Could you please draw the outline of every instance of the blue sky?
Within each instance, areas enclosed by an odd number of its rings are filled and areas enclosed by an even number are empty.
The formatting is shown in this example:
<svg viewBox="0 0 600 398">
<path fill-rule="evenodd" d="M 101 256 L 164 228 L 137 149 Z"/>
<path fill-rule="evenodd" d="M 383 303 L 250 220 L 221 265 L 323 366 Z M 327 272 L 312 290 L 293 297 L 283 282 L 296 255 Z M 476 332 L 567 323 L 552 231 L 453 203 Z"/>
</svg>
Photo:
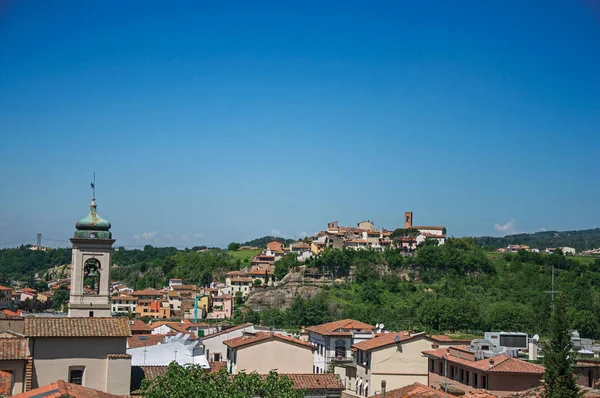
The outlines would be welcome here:
<svg viewBox="0 0 600 398">
<path fill-rule="evenodd" d="M 221 245 L 274 233 L 295 238 L 318 231 L 334 219 L 347 226 L 367 218 L 386 228 L 401 226 L 404 211 L 413 210 L 416 224 L 446 226 L 450 235 L 492 235 L 548 229 L 565 230 L 597 227 L 600 215 L 598 173 L 600 143 L 600 4 L 590 1 L 325 2 L 221 2 L 103 1 L 7 1 L 0 2 L 0 244 L 32 240 L 39 231 L 52 243 L 67 246 L 76 221 L 87 213 L 92 173 L 96 171 L 98 212 L 112 222 L 117 245 Z"/>
</svg>

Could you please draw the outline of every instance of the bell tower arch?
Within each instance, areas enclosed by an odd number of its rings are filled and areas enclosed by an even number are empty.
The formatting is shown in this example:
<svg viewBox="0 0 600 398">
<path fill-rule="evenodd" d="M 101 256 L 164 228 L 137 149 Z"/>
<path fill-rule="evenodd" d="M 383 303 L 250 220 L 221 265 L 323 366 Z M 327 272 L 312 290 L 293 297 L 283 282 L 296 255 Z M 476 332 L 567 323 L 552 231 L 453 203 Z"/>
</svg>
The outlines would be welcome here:
<svg viewBox="0 0 600 398">
<path fill-rule="evenodd" d="M 70 240 L 72 244 L 72 258 L 70 298 L 68 306 L 68 317 L 111 317 L 110 294 L 110 275 L 111 258 L 114 240 L 110 231 L 111 223 L 97 215 L 97 207 L 94 197 L 90 205 L 90 210 L 88 215 L 76 223 L 76 232 Z"/>
</svg>

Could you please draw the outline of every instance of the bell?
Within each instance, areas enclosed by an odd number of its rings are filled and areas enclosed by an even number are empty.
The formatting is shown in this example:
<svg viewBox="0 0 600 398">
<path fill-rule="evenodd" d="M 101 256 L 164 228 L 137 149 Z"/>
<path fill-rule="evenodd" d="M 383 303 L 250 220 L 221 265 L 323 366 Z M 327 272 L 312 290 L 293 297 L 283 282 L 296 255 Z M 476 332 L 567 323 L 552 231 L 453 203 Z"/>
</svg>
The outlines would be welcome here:
<svg viewBox="0 0 600 398">
<path fill-rule="evenodd" d="M 96 277 L 98 275 L 95 269 L 93 269 L 89 271 L 88 276 L 89 277 Z"/>
</svg>

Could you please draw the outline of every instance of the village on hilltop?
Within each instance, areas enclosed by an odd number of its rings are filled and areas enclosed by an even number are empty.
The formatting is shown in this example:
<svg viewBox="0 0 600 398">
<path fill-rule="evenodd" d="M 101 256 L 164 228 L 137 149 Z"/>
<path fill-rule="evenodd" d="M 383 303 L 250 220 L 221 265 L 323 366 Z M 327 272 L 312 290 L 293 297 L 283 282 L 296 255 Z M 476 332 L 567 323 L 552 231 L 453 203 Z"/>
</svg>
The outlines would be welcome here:
<svg viewBox="0 0 600 398">
<path fill-rule="evenodd" d="M 253 323 L 231 324 L 237 297 L 245 298 L 256 288 L 275 287 L 280 282 L 274 278 L 275 263 L 291 252 L 301 263 L 329 248 L 382 251 L 392 247 L 410 255 L 420 243 L 430 239 L 445 245 L 447 232 L 444 226 L 414 226 L 412 212 L 406 212 L 404 227 L 399 235 L 383 228 L 377 230 L 371 221 L 360 221 L 356 227 L 344 227 L 333 221 L 315 237 L 287 245 L 276 240 L 267 243 L 266 248 L 256 255 L 245 269 L 228 272 L 224 283 L 214 282 L 208 287 L 184 284 L 182 279 L 172 278 L 164 288 L 137 290 L 110 278 L 114 240 L 110 222 L 99 217 L 94 198 L 87 216 L 77 222 L 72 244 L 71 277 L 49 281 L 50 292 L 38 292 L 32 288 L 0 286 L 0 396 L 43 397 L 58 393 L 75 396 L 137 396 L 144 380 L 152 380 L 165 374 L 170 363 L 201 366 L 207 372 L 226 372 L 233 375 L 243 372 L 265 374 L 273 370 L 288 375 L 296 389 L 303 390 L 306 397 L 355 397 L 454 396 L 475 397 L 537 396 L 544 370 L 538 361 L 543 354 L 537 337 L 515 331 L 486 333 L 481 339 L 461 339 L 443 334 L 436 335 L 408 330 L 388 330 L 383 323 L 374 325 L 351 319 L 344 319 L 322 324 L 306 325 L 297 331 L 282 330 Z M 575 369 L 579 384 L 589 387 L 596 386 L 600 370 L 599 359 L 600 345 L 573 332 L 571 339 L 582 358 Z M 16 308 L 18 303 L 27 300 L 50 301 L 62 285 L 71 291 L 66 313 L 30 313 Z M 507 251 L 525 250 L 529 248 L 510 246 Z M 94 280 L 91 287 L 83 281 Z"/>
</svg>

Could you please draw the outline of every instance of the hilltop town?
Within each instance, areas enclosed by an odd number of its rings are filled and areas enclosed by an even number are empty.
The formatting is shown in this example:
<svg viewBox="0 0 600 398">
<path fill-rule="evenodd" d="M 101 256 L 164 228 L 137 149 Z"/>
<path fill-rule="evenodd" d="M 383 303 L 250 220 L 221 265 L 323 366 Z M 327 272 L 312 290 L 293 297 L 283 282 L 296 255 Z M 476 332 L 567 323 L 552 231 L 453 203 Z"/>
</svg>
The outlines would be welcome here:
<svg viewBox="0 0 600 398">
<path fill-rule="evenodd" d="M 120 270 L 111 257 L 116 255 L 110 222 L 100 217 L 93 198 L 88 215 L 77 222 L 72 241 L 72 265 L 46 274 L 46 282 L 38 277 L 33 286 L 47 286 L 39 290 L 20 281 L 0 287 L 0 395 L 38 398 L 56 392 L 74 396 L 104 393 L 104 397 L 148 395 L 151 383 L 168 383 L 173 364 L 191 366 L 209 374 L 225 373 L 234 376 L 254 373 L 264 376 L 275 370 L 291 381 L 291 388 L 307 397 L 429 396 L 460 395 L 470 397 L 534 396 L 542 384 L 544 350 L 539 336 L 528 333 L 538 325 L 525 319 L 502 323 L 501 318 L 522 315 L 501 305 L 494 307 L 498 318 L 478 325 L 475 314 L 464 309 L 454 313 L 457 305 L 436 297 L 432 287 L 425 287 L 421 294 L 433 296 L 421 304 L 420 321 L 413 320 L 414 328 L 397 328 L 406 320 L 389 317 L 379 322 L 348 318 L 328 320 L 329 304 L 323 294 L 356 283 L 366 304 L 373 299 L 381 305 L 386 298 L 375 293 L 389 283 L 395 289 L 415 289 L 415 283 L 438 275 L 439 271 L 463 276 L 499 272 L 487 256 L 469 240 L 448 239 L 445 226 L 413 226 L 413 214 L 407 211 L 402 229 L 375 228 L 373 221 L 363 221 L 350 228 L 331 222 L 314 237 L 287 244 L 274 238 L 263 247 L 234 247 L 237 252 L 255 253 L 244 263 L 205 284 L 183 278 L 170 277 L 166 286 L 136 289 L 110 275 Z M 490 254 L 511 264 L 537 262 L 566 270 L 579 264 L 570 248 L 537 250 L 524 246 L 512 245 Z M 591 397 L 598 381 L 600 345 L 573 330 L 570 337 L 577 359 L 574 375 Z M 251 302 L 261 295 L 287 289 L 294 298 L 284 309 L 252 308 Z M 300 288 L 317 289 L 311 298 L 298 298 Z M 457 330 L 482 330 L 482 326 L 491 328 L 483 334 L 456 334 Z M 284 322 L 269 318 L 278 314 L 289 318 Z M 188 255 L 205 255 L 210 249 L 201 249 Z M 435 315 L 437 311 L 446 311 L 451 318 Z M 587 328 L 583 333 L 594 334 L 600 330 Z M 463 260 L 449 260 L 458 254 Z M 413 276 L 401 270 L 412 269 Z"/>
</svg>

